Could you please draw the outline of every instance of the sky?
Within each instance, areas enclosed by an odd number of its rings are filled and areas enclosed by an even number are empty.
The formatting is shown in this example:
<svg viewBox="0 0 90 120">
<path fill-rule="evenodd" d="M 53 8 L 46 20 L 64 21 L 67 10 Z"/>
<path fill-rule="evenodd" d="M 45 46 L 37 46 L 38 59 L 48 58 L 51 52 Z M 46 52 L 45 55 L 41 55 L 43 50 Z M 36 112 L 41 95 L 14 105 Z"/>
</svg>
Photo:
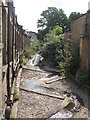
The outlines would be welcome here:
<svg viewBox="0 0 90 120">
<path fill-rule="evenodd" d="M 66 15 L 69 16 L 71 12 L 75 12 L 86 13 L 88 9 L 88 4 L 89 0 L 14 0 L 15 12 L 18 18 L 18 23 L 23 26 L 24 29 L 27 30 L 35 32 L 37 32 L 37 21 L 40 17 L 40 13 L 41 14 L 43 10 L 45 10 L 49 7 L 57 7 L 59 9 L 63 9 Z"/>
</svg>

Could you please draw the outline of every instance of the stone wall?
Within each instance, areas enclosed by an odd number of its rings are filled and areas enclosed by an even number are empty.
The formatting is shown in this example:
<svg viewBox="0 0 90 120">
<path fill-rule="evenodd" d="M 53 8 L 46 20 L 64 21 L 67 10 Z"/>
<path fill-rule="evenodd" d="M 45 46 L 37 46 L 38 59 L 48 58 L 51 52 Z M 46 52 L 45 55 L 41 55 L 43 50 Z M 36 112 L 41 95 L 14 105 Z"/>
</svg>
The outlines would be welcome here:
<svg viewBox="0 0 90 120">
<path fill-rule="evenodd" d="M 90 59 L 90 12 L 88 12 L 79 18 L 75 20 L 71 23 L 71 29 L 72 37 L 71 38 L 74 42 L 75 43 L 80 45 L 80 55 L 81 59 L 80 68 L 83 69 L 88 69 L 86 70 L 90 69 L 90 61 L 89 63 Z M 88 28 L 85 27 L 89 26 L 88 27 Z M 87 33 L 87 37 L 86 35 Z M 89 37 L 88 35 L 89 33 Z"/>
<path fill-rule="evenodd" d="M 88 14 L 84 14 L 84 15 L 77 19 L 73 21 L 72 20 L 71 27 L 71 31 L 72 35 L 71 39 L 76 43 L 80 43 L 80 37 L 83 36 L 85 28 L 86 15 Z"/>
</svg>

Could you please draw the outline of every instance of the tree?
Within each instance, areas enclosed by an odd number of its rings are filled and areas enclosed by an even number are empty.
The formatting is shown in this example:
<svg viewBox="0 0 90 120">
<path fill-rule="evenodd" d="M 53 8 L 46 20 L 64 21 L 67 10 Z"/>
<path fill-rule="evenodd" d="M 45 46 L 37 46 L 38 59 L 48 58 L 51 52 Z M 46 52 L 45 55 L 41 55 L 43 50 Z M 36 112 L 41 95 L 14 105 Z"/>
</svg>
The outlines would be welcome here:
<svg viewBox="0 0 90 120">
<path fill-rule="evenodd" d="M 82 13 L 76 12 L 72 12 L 69 17 L 69 20 L 72 21 L 78 18 L 82 15 Z"/>
<path fill-rule="evenodd" d="M 50 28 L 52 30 L 54 26 L 58 25 L 58 26 L 62 27 L 64 33 L 65 29 L 66 31 L 67 25 L 67 17 L 63 10 L 62 9 L 58 9 L 55 7 L 47 7 L 49 8 L 41 13 L 41 17 L 38 21 L 37 23 L 37 27 L 40 28 L 39 31 L 39 36 L 40 38 L 40 33 L 44 33 L 42 34 L 44 35 L 49 32 Z"/>
<path fill-rule="evenodd" d="M 52 31 L 55 35 L 59 35 L 58 36 L 62 34 L 62 28 L 58 26 L 55 26 L 53 30 Z"/>
</svg>

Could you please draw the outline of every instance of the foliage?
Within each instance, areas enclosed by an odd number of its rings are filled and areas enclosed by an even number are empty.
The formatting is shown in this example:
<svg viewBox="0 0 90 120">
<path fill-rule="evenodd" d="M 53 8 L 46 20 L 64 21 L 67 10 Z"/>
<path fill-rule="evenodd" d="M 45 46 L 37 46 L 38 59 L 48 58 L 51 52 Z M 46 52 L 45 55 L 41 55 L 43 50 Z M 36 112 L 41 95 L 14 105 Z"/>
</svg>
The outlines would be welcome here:
<svg viewBox="0 0 90 120">
<path fill-rule="evenodd" d="M 45 35 L 44 41 L 51 42 L 53 42 L 61 40 L 64 38 L 64 34 L 62 34 L 62 28 L 58 26 L 55 26 L 52 31 L 51 29 L 48 34 Z"/>
<path fill-rule="evenodd" d="M 82 84 L 87 85 L 88 85 L 89 81 L 88 83 L 89 79 L 88 71 L 85 69 L 81 69 L 83 70 L 80 70 L 78 75 L 78 79 Z"/>
<path fill-rule="evenodd" d="M 62 55 L 63 59 L 63 61 L 61 61 L 59 65 L 63 76 L 64 75 L 66 74 L 64 73 L 68 73 L 68 72 L 75 76 L 77 71 L 78 71 L 78 70 L 80 66 L 80 50 L 79 46 L 71 42 L 73 41 L 69 40 L 65 43 L 64 44 L 64 50 Z"/>
<path fill-rule="evenodd" d="M 26 56 L 22 56 L 22 62 L 21 66 L 22 68 L 24 64 L 25 65 L 27 63 L 28 59 L 26 58 L 24 57 Z"/>
<path fill-rule="evenodd" d="M 30 52 L 30 47 L 28 46 L 26 46 L 23 53 L 24 58 L 28 58 L 29 59 L 31 57 Z"/>
<path fill-rule="evenodd" d="M 19 93 L 16 87 L 14 90 L 14 99 L 13 97 L 14 101 L 20 100 L 19 99 Z"/>
<path fill-rule="evenodd" d="M 46 34 L 45 39 L 45 41 L 49 42 L 48 43 L 45 48 L 44 53 L 43 51 L 44 62 L 46 62 L 47 60 L 47 62 L 50 66 L 60 68 L 60 69 L 62 76 L 66 76 L 65 75 L 66 72 L 70 72 L 71 74 L 75 76 L 80 66 L 80 50 L 79 46 L 75 44 L 69 39 L 66 41 L 64 41 L 64 34 L 62 34 L 62 28 L 58 27 L 60 26 L 55 26 L 53 30 L 50 30 L 48 34 Z"/>
<path fill-rule="evenodd" d="M 38 38 L 40 42 L 42 42 L 44 37 L 49 31 L 49 29 L 47 28 L 45 29 L 39 29 L 38 31 L 37 38 Z"/>
<path fill-rule="evenodd" d="M 20 66 L 22 66 L 27 63 L 28 59 L 30 59 L 36 52 L 37 51 L 41 48 L 40 47 L 41 43 L 38 41 L 36 42 L 31 42 L 30 45 L 25 47 L 24 50 L 22 58 L 22 65 Z"/>
<path fill-rule="evenodd" d="M 71 74 L 75 76 L 76 74 L 76 73 L 80 67 L 80 49 L 78 45 L 72 45 L 72 50 L 70 52 L 70 56 L 68 69 Z"/>
<path fill-rule="evenodd" d="M 62 34 L 62 28 L 57 25 L 57 26 L 54 27 L 52 31 L 53 33 L 54 34 L 58 36 Z"/>
<path fill-rule="evenodd" d="M 49 8 L 41 13 L 41 17 L 38 21 L 37 23 L 37 27 L 39 28 L 38 34 L 38 38 L 41 39 L 42 38 L 43 40 L 43 37 L 41 36 L 44 36 L 47 32 L 48 34 L 49 30 L 52 30 L 54 26 L 55 27 L 56 25 L 60 25 L 58 26 L 62 27 L 64 33 L 65 29 L 66 31 L 67 25 L 67 17 L 63 10 L 62 9 L 58 9 L 55 7 L 47 7 Z"/>
<path fill-rule="evenodd" d="M 44 58 L 45 61 L 48 61 L 48 64 L 52 66 L 57 66 L 58 64 L 57 60 L 56 59 L 56 51 L 58 43 L 59 42 L 53 42 L 49 44 L 48 44 L 45 49 Z"/>
<path fill-rule="evenodd" d="M 71 29 L 71 22 L 76 19 L 80 17 L 81 15 L 82 17 L 82 13 L 78 12 L 71 12 L 70 16 L 69 17 L 68 19 L 67 17 L 63 10 L 62 9 L 58 9 L 55 7 L 48 7 L 48 9 L 43 11 L 42 10 L 41 17 L 42 18 L 38 19 L 37 24 L 38 29 L 39 28 L 38 32 L 38 36 L 37 34 L 39 40 L 43 40 L 44 36 L 48 33 L 49 33 L 49 30 L 52 30 L 55 26 L 59 25 L 58 26 L 62 27 L 63 31 L 63 34 L 67 29 Z"/>
<path fill-rule="evenodd" d="M 30 59 L 32 55 L 34 55 L 37 50 L 39 50 L 40 45 L 39 41 L 37 42 L 31 42 L 29 46 L 26 46 L 23 53 L 23 57 L 29 59 Z"/>
<path fill-rule="evenodd" d="M 69 17 L 69 20 L 72 21 L 80 17 L 81 15 L 82 17 L 82 13 L 76 12 L 72 12 Z"/>
<path fill-rule="evenodd" d="M 54 67 L 58 67 L 59 66 L 59 62 L 60 62 L 62 58 L 62 53 L 63 55 L 62 50 L 62 40 L 64 36 L 62 33 L 62 28 L 58 26 L 57 26 L 55 27 L 54 28 L 54 29 L 50 31 L 48 31 L 50 32 L 46 35 L 45 40 L 49 42 L 48 43 L 45 48 L 45 51 L 43 53 L 44 60 L 46 63 L 46 60 L 48 64 L 53 67 L 54 65 Z"/>
<path fill-rule="evenodd" d="M 61 33 L 64 33 L 66 29 L 70 29 L 70 25 L 72 21 L 80 17 L 82 14 L 78 12 L 72 12 L 69 17 L 68 20 L 66 15 L 62 9 L 58 9 L 54 7 L 49 7 L 48 9 L 42 12 L 41 17 L 38 21 L 37 24 L 40 29 L 39 28 L 38 34 L 38 38 L 39 38 L 45 42 L 46 41 L 50 43 L 46 46 L 44 54 L 45 60 L 48 60 L 48 63 L 52 65 L 53 66 L 60 67 L 63 76 L 65 75 L 65 71 L 67 71 L 74 75 L 74 77 L 76 73 L 80 66 L 80 53 L 79 46 L 75 45 L 76 44 L 71 43 L 71 41 L 64 43 L 63 39 L 64 35 Z"/>
</svg>

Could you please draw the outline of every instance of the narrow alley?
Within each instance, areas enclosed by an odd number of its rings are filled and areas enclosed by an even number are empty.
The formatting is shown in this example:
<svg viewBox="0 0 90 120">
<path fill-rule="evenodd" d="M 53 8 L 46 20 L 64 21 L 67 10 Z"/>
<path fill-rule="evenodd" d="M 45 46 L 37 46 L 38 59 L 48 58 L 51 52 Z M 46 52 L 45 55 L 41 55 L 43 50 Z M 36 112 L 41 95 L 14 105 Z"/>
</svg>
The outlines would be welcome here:
<svg viewBox="0 0 90 120">
<path fill-rule="evenodd" d="M 85 10 L 83 14 L 81 10 L 77 12 L 73 12 L 72 9 L 75 6 L 75 11 L 79 1 L 72 0 L 76 3 L 76 7 L 74 3 L 71 8 L 71 2 L 68 7 L 67 1 L 63 2 L 63 0 L 56 3 L 56 0 L 53 2 L 46 0 L 38 0 L 33 1 L 27 0 L 28 1 L 16 0 L 0 0 L 0 120 L 8 120 L 19 119 L 23 118 L 24 119 L 31 118 L 29 119 L 35 118 L 48 120 L 52 118 L 58 118 L 62 119 L 75 118 L 83 118 L 88 119 L 90 116 L 90 105 L 89 101 L 90 93 L 89 94 L 90 88 L 90 2 L 88 2 L 88 9 Z M 68 15 L 68 11 L 71 11 L 70 15 Z M 85 1 L 86 5 L 87 8 L 87 1 Z M 65 9 L 62 8 L 62 4 L 63 5 Z M 45 9 L 45 3 L 47 7 Z M 83 1 L 82 8 L 84 8 L 83 5 Z"/>
</svg>

